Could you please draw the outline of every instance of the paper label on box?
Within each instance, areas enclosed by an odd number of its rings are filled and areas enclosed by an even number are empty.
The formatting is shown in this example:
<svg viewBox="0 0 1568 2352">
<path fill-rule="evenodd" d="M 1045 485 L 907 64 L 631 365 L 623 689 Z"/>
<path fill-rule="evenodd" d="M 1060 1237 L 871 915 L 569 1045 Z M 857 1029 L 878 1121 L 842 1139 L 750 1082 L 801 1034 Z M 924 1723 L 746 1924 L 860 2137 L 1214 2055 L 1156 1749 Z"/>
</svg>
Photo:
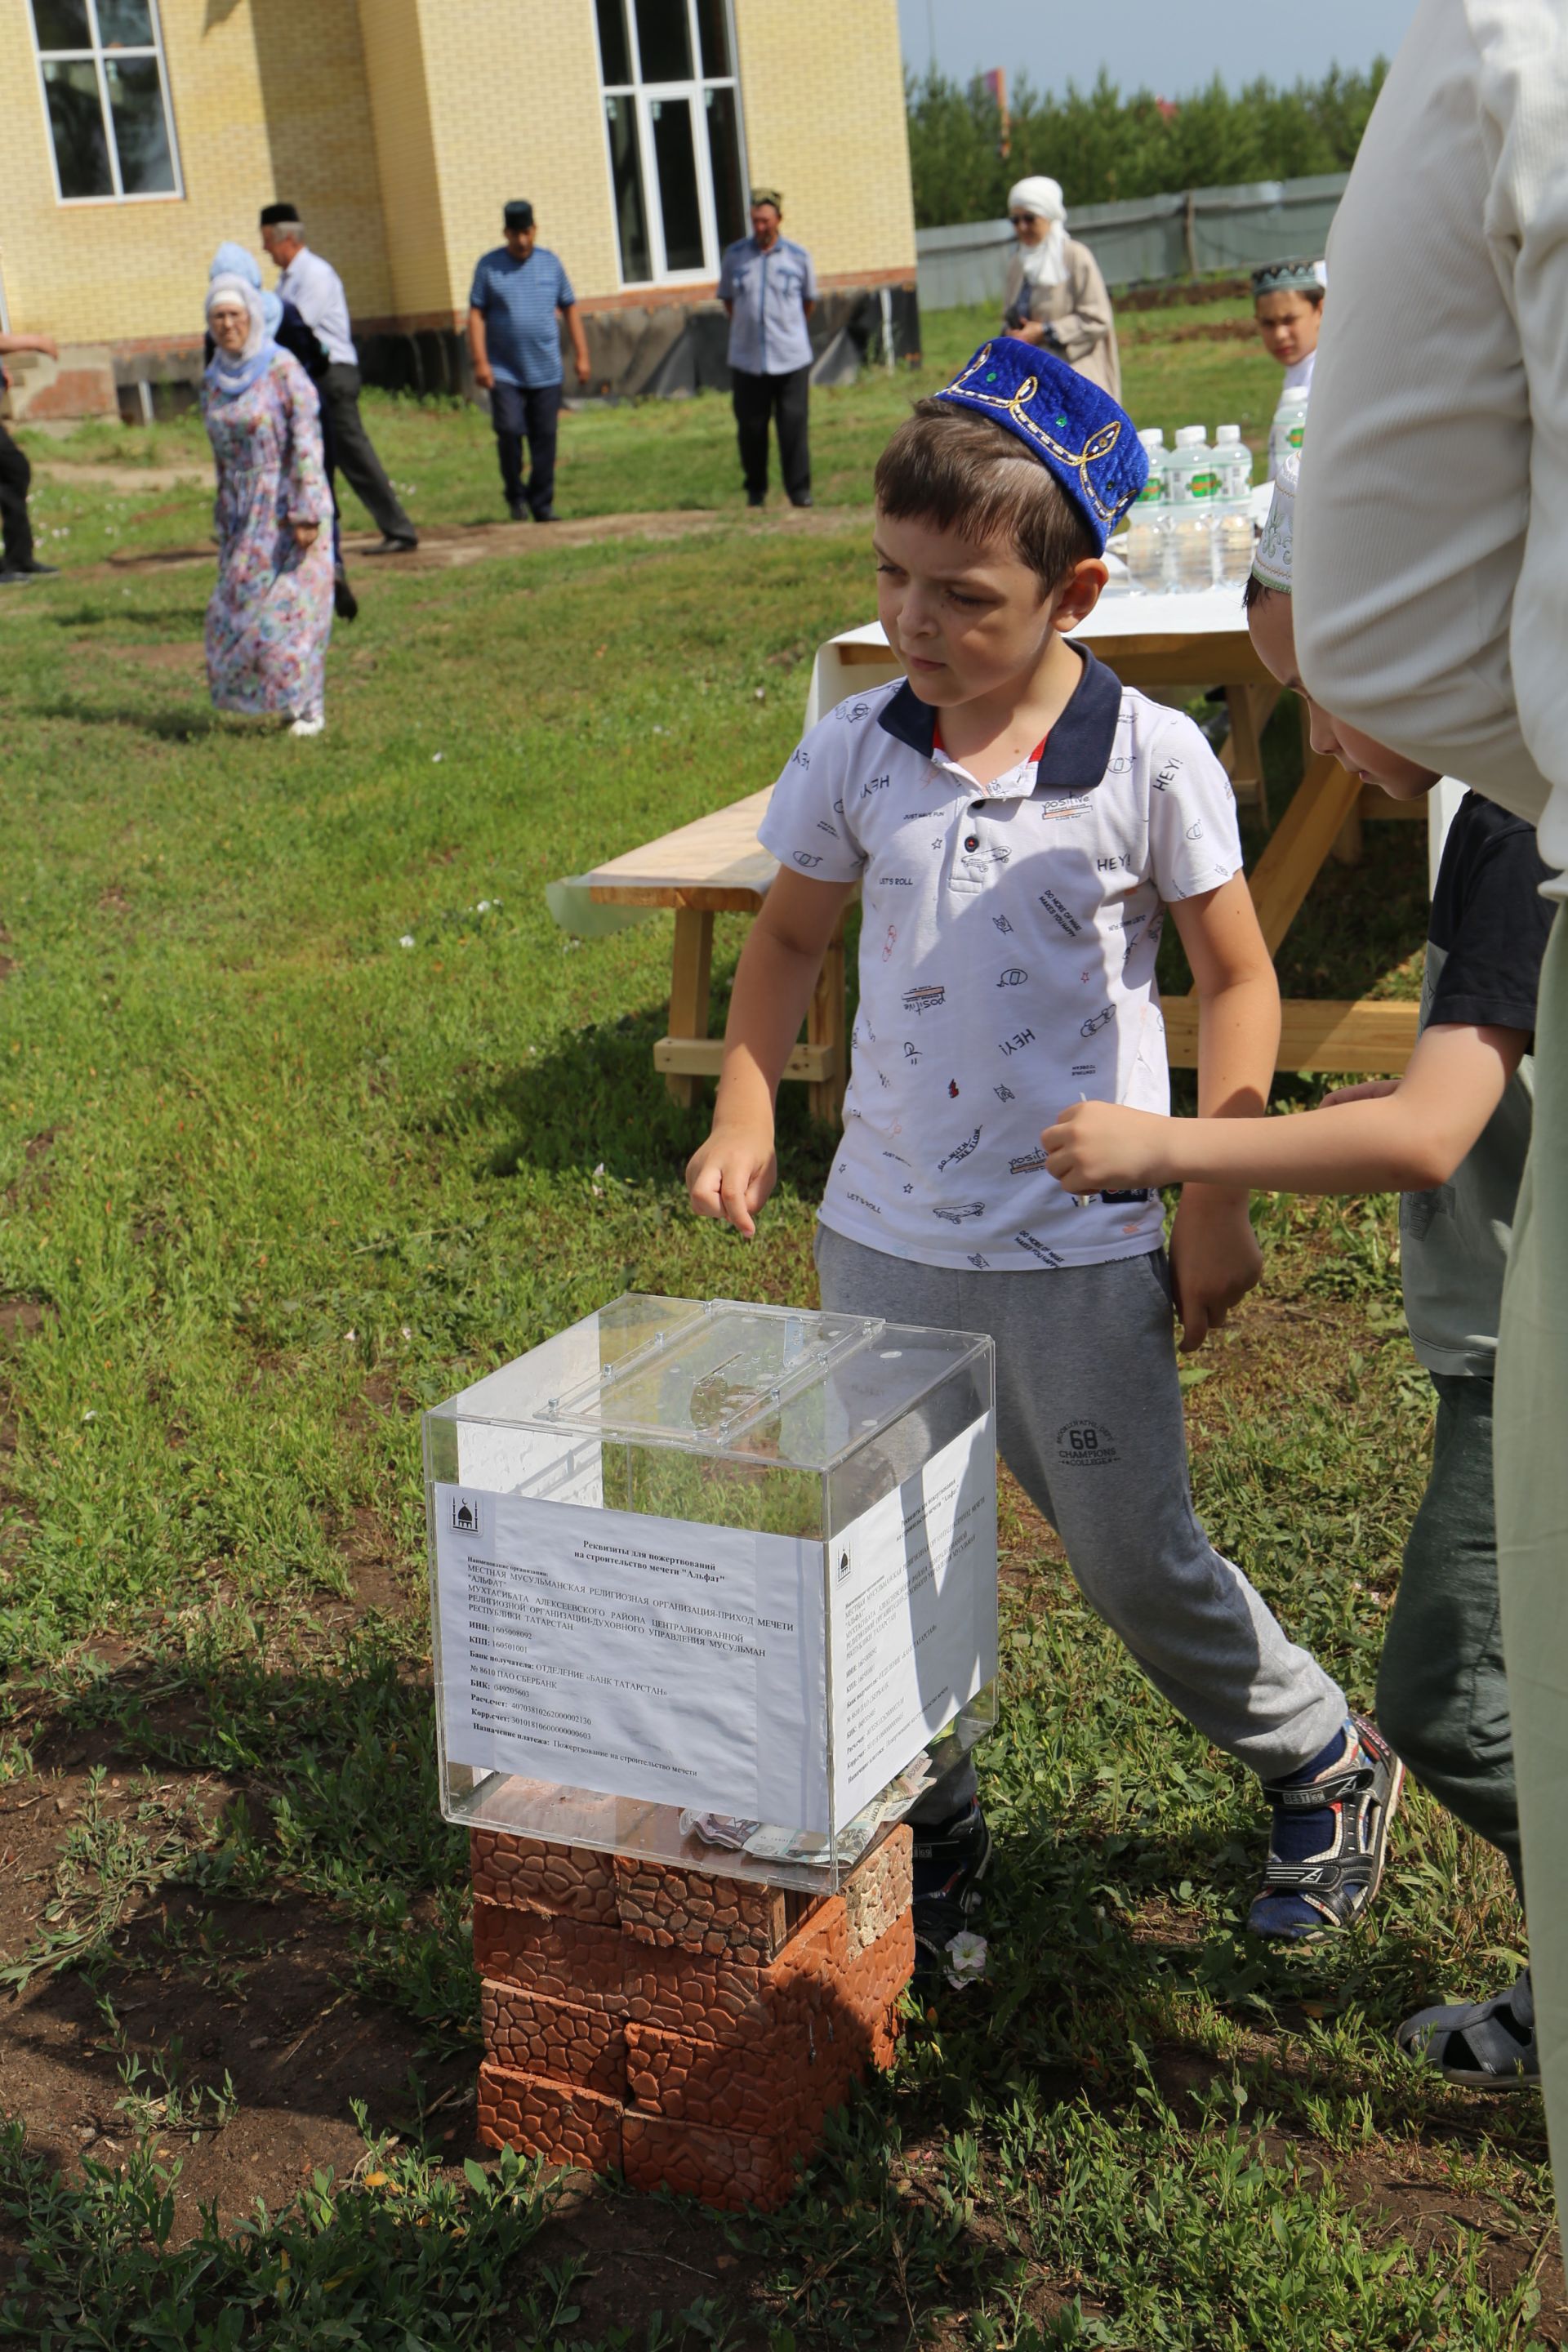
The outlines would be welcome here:
<svg viewBox="0 0 1568 2352">
<path fill-rule="evenodd" d="M 452 1763 L 718 1812 L 826 1829 L 822 1547 L 819 1542 L 441 1484 L 434 1486 L 442 1702 L 447 1758 Z"/>
<path fill-rule="evenodd" d="M 996 1675 L 996 1484 L 994 1423 L 989 1415 L 970 1427 L 833 1538 L 828 1582 L 833 1634 L 834 1798 L 837 1819 L 843 1824 L 886 1785 Z"/>
</svg>

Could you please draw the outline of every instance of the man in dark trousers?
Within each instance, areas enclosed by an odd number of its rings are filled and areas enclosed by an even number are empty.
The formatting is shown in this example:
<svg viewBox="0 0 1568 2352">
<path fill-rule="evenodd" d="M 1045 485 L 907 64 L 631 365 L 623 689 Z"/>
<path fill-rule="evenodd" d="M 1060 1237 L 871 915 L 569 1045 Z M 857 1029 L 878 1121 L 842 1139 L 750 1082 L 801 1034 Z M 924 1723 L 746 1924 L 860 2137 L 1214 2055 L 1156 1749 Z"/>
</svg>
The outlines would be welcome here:
<svg viewBox="0 0 1568 2352">
<path fill-rule="evenodd" d="M 332 423 L 338 469 L 359 496 L 384 536 L 375 554 L 404 553 L 418 545 L 416 529 L 401 505 L 369 438 L 359 408 L 361 377 L 344 290 L 336 271 L 307 245 L 299 210 L 289 203 L 274 203 L 262 208 L 260 219 L 262 244 L 281 272 L 277 290 L 286 303 L 292 303 L 325 349 L 328 364 L 319 389 Z"/>
<path fill-rule="evenodd" d="M 32 472 L 26 456 L 0 425 L 0 530 L 3 533 L 3 560 L 0 563 L 0 584 L 16 584 L 39 577 L 55 576 L 58 568 L 37 562 L 26 504 Z M 58 347 L 52 339 L 44 336 L 0 333 L 0 356 L 35 352 L 58 360 Z M 7 379 L 0 364 L 0 388 Z"/>
<path fill-rule="evenodd" d="M 590 382 L 589 356 L 573 288 L 557 256 L 538 245 L 531 203 L 513 199 L 503 205 L 504 245 L 480 257 L 468 298 L 468 335 L 475 381 L 489 395 L 506 502 L 512 520 L 552 521 L 558 418 L 562 397 L 563 372 L 558 319 L 564 319 L 573 346 L 575 374 L 580 386 Z M 522 476 L 522 443 L 527 438 L 531 469 L 526 487 Z"/>
<path fill-rule="evenodd" d="M 731 322 L 728 354 L 741 460 L 749 506 L 761 508 L 767 493 L 769 417 L 776 420 L 781 472 L 792 505 L 809 508 L 812 502 L 808 438 L 809 379 L 813 355 L 806 322 L 816 307 L 816 287 L 810 254 L 781 234 L 782 199 L 775 189 L 758 186 L 751 191 L 752 234 L 725 248 L 718 289 Z"/>
</svg>

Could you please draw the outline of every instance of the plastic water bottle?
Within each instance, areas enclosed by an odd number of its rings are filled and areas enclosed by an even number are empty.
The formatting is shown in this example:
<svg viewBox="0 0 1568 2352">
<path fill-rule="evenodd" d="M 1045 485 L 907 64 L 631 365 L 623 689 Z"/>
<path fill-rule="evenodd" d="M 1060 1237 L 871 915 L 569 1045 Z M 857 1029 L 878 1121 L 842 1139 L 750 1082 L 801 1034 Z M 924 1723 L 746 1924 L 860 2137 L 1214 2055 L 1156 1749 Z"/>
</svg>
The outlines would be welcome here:
<svg viewBox="0 0 1568 2352">
<path fill-rule="evenodd" d="M 1162 429 L 1146 429 L 1138 435 L 1149 460 L 1149 479 L 1129 516 L 1126 557 L 1130 586 L 1137 593 L 1156 593 L 1166 588 L 1170 536 L 1170 510 L 1167 499 L 1167 471 L 1170 461 Z"/>
<path fill-rule="evenodd" d="M 1177 431 L 1175 453 L 1168 476 L 1171 513 L 1170 585 L 1179 593 L 1199 593 L 1213 586 L 1215 576 L 1215 509 L 1218 478 L 1202 425 L 1184 426 Z"/>
<path fill-rule="evenodd" d="M 1217 577 L 1222 585 L 1243 585 L 1250 572 L 1254 540 L 1251 512 L 1251 453 L 1241 438 L 1239 425 L 1229 424 L 1216 427 L 1215 460 L 1218 484 L 1215 527 Z"/>
<path fill-rule="evenodd" d="M 1292 392 L 1282 396 L 1271 424 L 1269 438 L 1268 473 L 1270 481 L 1277 478 L 1281 461 L 1289 451 L 1300 451 L 1303 443 L 1308 410 L 1307 399 L 1300 392 Z"/>
</svg>

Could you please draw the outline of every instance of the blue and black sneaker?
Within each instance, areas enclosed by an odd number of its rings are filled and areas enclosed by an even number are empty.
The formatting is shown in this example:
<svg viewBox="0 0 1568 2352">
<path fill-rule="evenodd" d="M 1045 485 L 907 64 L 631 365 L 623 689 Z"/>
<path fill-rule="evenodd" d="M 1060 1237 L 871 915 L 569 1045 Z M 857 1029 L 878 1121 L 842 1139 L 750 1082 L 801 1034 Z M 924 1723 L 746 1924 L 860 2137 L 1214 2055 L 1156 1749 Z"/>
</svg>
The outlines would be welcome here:
<svg viewBox="0 0 1568 2352">
<path fill-rule="evenodd" d="M 948 1968 L 948 1946 L 954 1936 L 972 1928 L 982 1900 L 982 1884 L 992 1859 L 992 1837 L 976 1798 L 942 1822 L 913 1822 L 913 1882 L 912 1912 L 916 1944 L 915 1978 L 928 1983 L 942 1976 Z"/>
<path fill-rule="evenodd" d="M 1328 1748 L 1292 1776 L 1262 1785 L 1272 1810 L 1271 1837 L 1263 1885 L 1252 1905 L 1247 1924 L 1253 1933 L 1278 1940 L 1303 1943 L 1361 1922 L 1376 1895 L 1385 1864 L 1388 1831 L 1402 1789 L 1405 1768 L 1370 1718 L 1352 1717 Z"/>
</svg>

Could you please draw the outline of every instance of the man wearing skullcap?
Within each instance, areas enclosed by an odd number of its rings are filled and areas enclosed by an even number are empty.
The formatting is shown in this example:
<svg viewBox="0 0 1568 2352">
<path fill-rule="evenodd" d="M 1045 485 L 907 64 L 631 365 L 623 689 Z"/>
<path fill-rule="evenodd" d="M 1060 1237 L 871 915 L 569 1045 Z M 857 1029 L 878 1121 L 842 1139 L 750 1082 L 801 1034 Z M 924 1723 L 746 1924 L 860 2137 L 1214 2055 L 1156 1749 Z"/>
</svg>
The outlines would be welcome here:
<svg viewBox="0 0 1568 2352">
<path fill-rule="evenodd" d="M 817 299 L 814 267 L 807 250 L 781 234 L 783 198 L 773 187 L 757 186 L 751 190 L 752 234 L 731 244 L 723 254 L 718 291 L 731 322 L 728 352 L 740 456 L 748 505 L 760 509 L 767 490 L 769 421 L 776 422 L 781 474 L 792 506 L 812 505 L 808 438 L 809 382 L 813 353 L 807 324 Z"/>
<path fill-rule="evenodd" d="M 1300 674 L 1310 695 L 1411 759 L 1456 777 L 1534 824 L 1544 865 L 1568 868 L 1568 381 L 1563 360 L 1568 297 L 1568 14 L 1549 0 L 1422 0 L 1370 119 L 1329 243 L 1334 300 L 1317 373 L 1296 538 L 1295 626 Z M 1542 969 L 1536 1027 L 1533 1136 L 1506 1275 L 1496 1377 L 1495 1456 L 1502 1624 L 1511 1707 L 1539 2051 L 1562 2209 L 1568 2169 L 1568 931 L 1558 911 Z M 1568 895 L 1557 870 L 1544 892 Z"/>
<path fill-rule="evenodd" d="M 1100 268 L 1089 247 L 1068 235 L 1060 184 L 1047 175 L 1031 175 L 1016 184 L 1008 194 L 1008 215 L 1018 242 L 1009 268 L 1004 293 L 1005 331 L 1026 341 L 1045 346 L 1117 400 L 1121 397 L 1120 363 L 1111 304 Z"/>
<path fill-rule="evenodd" d="M 277 291 L 286 303 L 291 303 L 325 348 L 328 364 L 319 390 L 331 422 L 336 467 L 363 503 L 384 537 L 373 553 L 384 554 L 405 552 L 417 546 L 417 532 L 397 497 L 369 437 L 358 406 L 362 381 L 345 292 L 336 270 L 307 245 L 301 215 L 292 203 L 276 202 L 261 208 L 260 226 L 263 247 L 280 270 Z"/>
<path fill-rule="evenodd" d="M 534 209 L 529 201 L 516 198 L 503 205 L 504 244 L 480 257 L 468 297 L 468 336 L 475 382 L 489 396 L 506 503 L 512 520 L 552 521 L 558 421 L 563 376 L 558 321 L 564 320 L 573 344 L 575 373 L 580 387 L 591 381 L 589 354 L 572 286 L 559 257 L 537 245 Z M 525 486 L 522 472 L 523 440 L 529 444 L 531 472 Z"/>
</svg>

